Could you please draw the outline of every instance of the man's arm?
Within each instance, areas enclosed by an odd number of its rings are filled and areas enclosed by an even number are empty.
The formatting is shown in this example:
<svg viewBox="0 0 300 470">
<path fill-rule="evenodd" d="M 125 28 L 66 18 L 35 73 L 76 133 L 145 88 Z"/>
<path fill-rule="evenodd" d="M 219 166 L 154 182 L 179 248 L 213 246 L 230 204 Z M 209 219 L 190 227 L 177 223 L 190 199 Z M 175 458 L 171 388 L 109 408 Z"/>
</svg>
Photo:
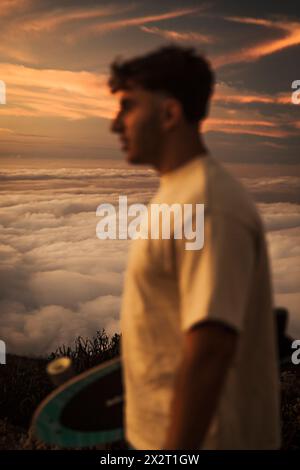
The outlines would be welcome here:
<svg viewBox="0 0 300 470">
<path fill-rule="evenodd" d="M 183 357 L 177 373 L 171 406 L 170 421 L 165 443 L 163 449 L 199 449 L 207 431 L 217 406 L 222 388 L 236 349 L 238 335 L 234 330 L 216 322 L 207 322 L 193 328 L 184 334 Z"/>
</svg>

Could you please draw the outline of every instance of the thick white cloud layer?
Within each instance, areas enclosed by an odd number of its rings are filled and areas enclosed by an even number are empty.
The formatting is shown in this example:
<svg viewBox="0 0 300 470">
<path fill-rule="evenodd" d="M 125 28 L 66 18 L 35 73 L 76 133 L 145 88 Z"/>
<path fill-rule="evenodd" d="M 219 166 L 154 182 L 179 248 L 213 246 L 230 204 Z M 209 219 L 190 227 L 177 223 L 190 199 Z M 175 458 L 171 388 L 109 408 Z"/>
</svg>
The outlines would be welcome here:
<svg viewBox="0 0 300 470">
<path fill-rule="evenodd" d="M 98 205 L 104 202 L 118 203 L 118 195 L 128 195 L 128 202 L 147 202 L 157 187 L 157 179 L 150 170 L 104 169 L 90 170 L 62 169 L 58 170 L 44 170 L 4 171 L 0 172 L 1 188 L 0 214 L 1 233 L 0 238 L 0 337 L 6 341 L 8 351 L 21 354 L 38 355 L 50 352 L 63 343 L 71 344 L 77 335 L 90 336 L 103 327 L 111 334 L 120 331 L 119 316 L 123 278 L 127 257 L 129 242 L 125 240 L 99 240 L 96 236 L 97 217 L 95 212 Z M 260 192 L 264 190 L 259 207 L 266 225 L 273 270 L 276 304 L 288 307 L 291 313 L 290 330 L 294 335 L 300 337 L 300 317 L 299 313 L 300 297 L 299 275 L 300 243 L 300 220 L 299 205 L 290 202 L 278 203 L 265 203 L 279 181 L 268 181 L 265 185 L 257 180 L 251 180 L 250 189 L 261 187 Z M 284 189 L 288 198 L 289 186 L 285 182 Z"/>
<path fill-rule="evenodd" d="M 283 306 L 288 308 L 290 313 L 290 321 L 288 327 L 288 332 L 296 338 L 300 338 L 300 206 L 288 203 L 281 203 L 277 204 L 264 204 L 260 206 L 268 231 L 269 250 L 272 268 L 275 299 L 276 306 Z"/>
<path fill-rule="evenodd" d="M 128 195 L 128 202 L 146 202 L 154 192 L 158 181 L 151 170 L 126 170 L 104 169 L 89 170 L 61 169 L 57 170 L 46 170 L 2 171 L 0 178 L 2 182 L 2 195 L 0 205 L 1 238 L 0 251 L 1 266 L 0 271 L 0 335 L 7 343 L 7 351 L 25 354 L 42 354 L 53 351 L 62 343 L 71 344 L 77 335 L 90 336 L 103 327 L 110 335 L 119 331 L 119 316 L 123 274 L 125 269 L 129 241 L 123 240 L 99 240 L 96 236 L 96 225 L 99 220 L 96 216 L 96 209 L 100 203 L 109 202 L 117 205 L 119 195 Z"/>
</svg>

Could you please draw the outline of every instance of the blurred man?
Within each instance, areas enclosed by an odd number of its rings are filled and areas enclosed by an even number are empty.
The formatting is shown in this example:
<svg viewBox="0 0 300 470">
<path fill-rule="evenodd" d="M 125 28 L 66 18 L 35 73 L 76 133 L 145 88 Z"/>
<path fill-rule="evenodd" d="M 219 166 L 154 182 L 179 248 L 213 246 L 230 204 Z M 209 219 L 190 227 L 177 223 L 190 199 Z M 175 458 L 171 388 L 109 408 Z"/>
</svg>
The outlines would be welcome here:
<svg viewBox="0 0 300 470">
<path fill-rule="evenodd" d="M 112 64 L 109 84 L 112 92 L 119 95 L 120 109 L 112 124 L 112 131 L 119 135 L 128 162 L 136 165 L 147 164 L 155 168 L 160 176 L 160 187 L 149 204 L 205 204 L 204 248 L 196 250 L 186 250 L 186 240 L 176 238 L 173 231 L 169 239 L 137 239 L 132 244 L 126 275 L 121 317 L 122 353 L 126 399 L 125 410 L 126 439 L 136 449 L 275 449 L 280 446 L 278 385 L 270 276 L 263 227 L 254 205 L 244 189 L 208 152 L 203 142 L 199 124 L 206 117 L 214 82 L 213 74 L 207 62 L 192 49 L 168 46 L 138 58 Z"/>
</svg>

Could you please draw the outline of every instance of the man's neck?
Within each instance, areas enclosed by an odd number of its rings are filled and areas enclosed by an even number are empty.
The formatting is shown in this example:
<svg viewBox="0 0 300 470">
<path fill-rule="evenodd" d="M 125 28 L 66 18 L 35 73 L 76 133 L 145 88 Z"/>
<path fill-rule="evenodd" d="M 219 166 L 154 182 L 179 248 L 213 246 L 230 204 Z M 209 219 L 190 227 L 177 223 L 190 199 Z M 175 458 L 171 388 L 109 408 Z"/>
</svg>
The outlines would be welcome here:
<svg viewBox="0 0 300 470">
<path fill-rule="evenodd" d="M 197 157 L 198 158 L 204 157 L 207 153 L 207 149 L 200 140 L 193 145 L 186 145 L 185 151 L 181 151 L 177 148 L 172 152 L 168 152 L 158 163 L 156 169 L 161 176 L 176 169 L 192 160 Z"/>
</svg>

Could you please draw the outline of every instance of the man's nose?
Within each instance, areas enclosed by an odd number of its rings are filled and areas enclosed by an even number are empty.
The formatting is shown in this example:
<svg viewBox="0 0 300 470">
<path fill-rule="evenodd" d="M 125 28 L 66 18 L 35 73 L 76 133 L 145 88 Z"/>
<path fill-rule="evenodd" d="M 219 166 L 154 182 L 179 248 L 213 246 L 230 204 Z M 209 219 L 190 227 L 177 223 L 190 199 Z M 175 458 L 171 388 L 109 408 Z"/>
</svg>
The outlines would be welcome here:
<svg viewBox="0 0 300 470">
<path fill-rule="evenodd" d="M 118 113 L 116 117 L 112 120 L 111 127 L 111 131 L 115 133 L 121 133 L 124 127 L 123 124 L 120 113 Z"/>
</svg>

